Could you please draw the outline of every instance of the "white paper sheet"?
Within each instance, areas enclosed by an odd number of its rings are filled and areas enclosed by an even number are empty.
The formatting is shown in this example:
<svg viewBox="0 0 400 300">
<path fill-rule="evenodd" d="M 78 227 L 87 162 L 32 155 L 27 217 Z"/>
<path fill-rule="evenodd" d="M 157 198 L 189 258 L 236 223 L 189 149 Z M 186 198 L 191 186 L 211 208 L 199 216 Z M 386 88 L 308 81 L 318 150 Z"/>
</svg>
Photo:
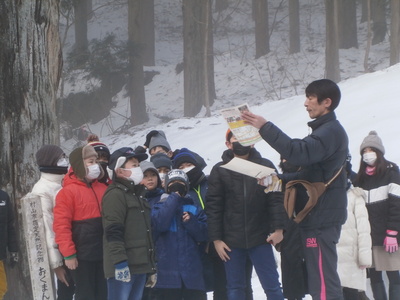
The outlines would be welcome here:
<svg viewBox="0 0 400 300">
<path fill-rule="evenodd" d="M 276 172 L 273 168 L 271 168 L 257 164 L 247 160 L 235 157 L 230 161 L 230 162 L 224 165 L 221 165 L 221 167 L 240 173 L 254 178 L 260 179 L 269 175 Z"/>
</svg>

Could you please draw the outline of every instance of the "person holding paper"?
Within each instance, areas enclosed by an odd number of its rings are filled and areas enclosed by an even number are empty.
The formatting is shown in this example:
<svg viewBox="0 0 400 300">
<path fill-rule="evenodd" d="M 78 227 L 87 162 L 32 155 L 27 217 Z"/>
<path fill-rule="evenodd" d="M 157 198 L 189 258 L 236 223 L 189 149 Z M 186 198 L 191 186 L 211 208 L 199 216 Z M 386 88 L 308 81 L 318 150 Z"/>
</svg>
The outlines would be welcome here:
<svg viewBox="0 0 400 300">
<path fill-rule="evenodd" d="M 339 277 L 337 271 L 337 256 L 336 245 L 340 236 L 341 227 L 346 219 L 347 198 L 346 193 L 347 179 L 346 172 L 340 170 L 345 164 L 348 153 L 348 138 L 344 129 L 337 119 L 334 111 L 339 104 L 341 96 L 340 90 L 336 83 L 328 79 L 321 79 L 310 83 L 305 90 L 306 98 L 304 105 L 312 121 L 308 123 L 312 130 L 311 134 L 302 139 L 292 139 L 275 125 L 261 116 L 248 112 L 243 112 L 242 117 L 246 123 L 258 128 L 261 136 L 267 143 L 291 163 L 303 167 L 302 179 L 311 182 L 322 182 L 326 183 L 339 174 L 319 198 L 316 205 L 299 224 L 303 248 L 307 265 L 309 290 L 313 300 L 339 300 L 343 299 Z"/>
<path fill-rule="evenodd" d="M 229 129 L 226 136 L 226 145 L 228 149 L 222 154 L 222 160 L 213 167 L 209 177 L 209 186 L 206 197 L 206 209 L 209 238 L 214 244 L 216 250 L 221 260 L 225 262 L 225 269 L 227 280 L 227 294 L 229 300 L 245 300 L 246 282 L 246 258 L 250 257 L 266 295 L 269 300 L 284 300 L 275 261 L 272 246 L 282 241 L 286 215 L 283 205 L 283 192 L 264 192 L 264 187 L 258 184 L 258 179 L 222 167 L 235 157 L 244 159 L 276 170 L 271 161 L 261 157 L 260 153 L 252 146 L 245 147 L 239 144 Z"/>
</svg>

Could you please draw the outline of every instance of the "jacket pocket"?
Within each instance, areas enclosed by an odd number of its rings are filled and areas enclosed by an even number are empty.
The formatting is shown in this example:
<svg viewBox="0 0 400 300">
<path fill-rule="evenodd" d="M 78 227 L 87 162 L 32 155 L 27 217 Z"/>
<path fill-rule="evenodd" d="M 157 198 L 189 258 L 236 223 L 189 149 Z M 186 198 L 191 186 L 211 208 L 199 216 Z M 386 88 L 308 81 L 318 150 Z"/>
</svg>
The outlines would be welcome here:
<svg viewBox="0 0 400 300">
<path fill-rule="evenodd" d="M 136 240 L 133 244 L 133 242 L 126 245 L 126 250 L 128 258 L 129 263 L 135 265 L 143 265 L 148 263 L 149 262 L 148 258 L 149 254 L 149 249 L 147 245 L 145 240 Z"/>
</svg>

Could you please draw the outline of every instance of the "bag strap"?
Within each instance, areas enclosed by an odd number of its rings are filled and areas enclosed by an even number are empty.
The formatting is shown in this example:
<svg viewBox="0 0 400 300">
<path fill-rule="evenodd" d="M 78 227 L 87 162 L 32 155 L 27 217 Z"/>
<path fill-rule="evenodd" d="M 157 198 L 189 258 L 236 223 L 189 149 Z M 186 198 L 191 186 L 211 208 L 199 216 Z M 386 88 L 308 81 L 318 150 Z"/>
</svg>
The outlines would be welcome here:
<svg viewBox="0 0 400 300">
<path fill-rule="evenodd" d="M 324 193 L 326 189 L 339 175 L 343 171 L 344 163 L 339 170 L 335 174 L 327 183 L 319 182 L 311 182 L 304 180 L 294 180 L 290 181 L 286 184 L 286 188 L 284 198 L 284 207 L 287 213 L 289 218 L 293 217 L 295 205 L 297 192 L 295 185 L 300 184 L 304 186 L 307 191 L 309 198 L 304 208 L 298 213 L 294 219 L 295 223 L 300 223 L 307 215 L 316 204 L 320 196 Z"/>
<path fill-rule="evenodd" d="M 325 182 L 325 187 L 328 187 L 340 174 L 344 167 L 344 164 L 343 164 L 336 174 L 333 176 L 331 180 L 329 180 L 326 184 Z"/>
</svg>

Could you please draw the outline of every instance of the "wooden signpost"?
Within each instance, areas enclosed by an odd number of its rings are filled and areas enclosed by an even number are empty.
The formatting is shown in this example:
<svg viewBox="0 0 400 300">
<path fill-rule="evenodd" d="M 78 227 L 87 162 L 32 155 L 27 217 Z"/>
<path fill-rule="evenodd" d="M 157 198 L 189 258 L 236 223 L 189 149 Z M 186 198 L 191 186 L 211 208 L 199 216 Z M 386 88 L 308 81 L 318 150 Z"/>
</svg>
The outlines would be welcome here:
<svg viewBox="0 0 400 300">
<path fill-rule="evenodd" d="M 33 294 L 33 300 L 43 300 L 47 299 L 52 300 L 56 299 L 55 296 L 55 289 L 53 285 L 52 274 L 49 264 L 44 230 L 43 217 L 40 199 L 38 196 L 29 193 L 21 199 L 23 216 L 23 225 L 25 233 L 25 238 L 27 246 L 28 259 L 29 265 L 31 282 Z"/>
</svg>

